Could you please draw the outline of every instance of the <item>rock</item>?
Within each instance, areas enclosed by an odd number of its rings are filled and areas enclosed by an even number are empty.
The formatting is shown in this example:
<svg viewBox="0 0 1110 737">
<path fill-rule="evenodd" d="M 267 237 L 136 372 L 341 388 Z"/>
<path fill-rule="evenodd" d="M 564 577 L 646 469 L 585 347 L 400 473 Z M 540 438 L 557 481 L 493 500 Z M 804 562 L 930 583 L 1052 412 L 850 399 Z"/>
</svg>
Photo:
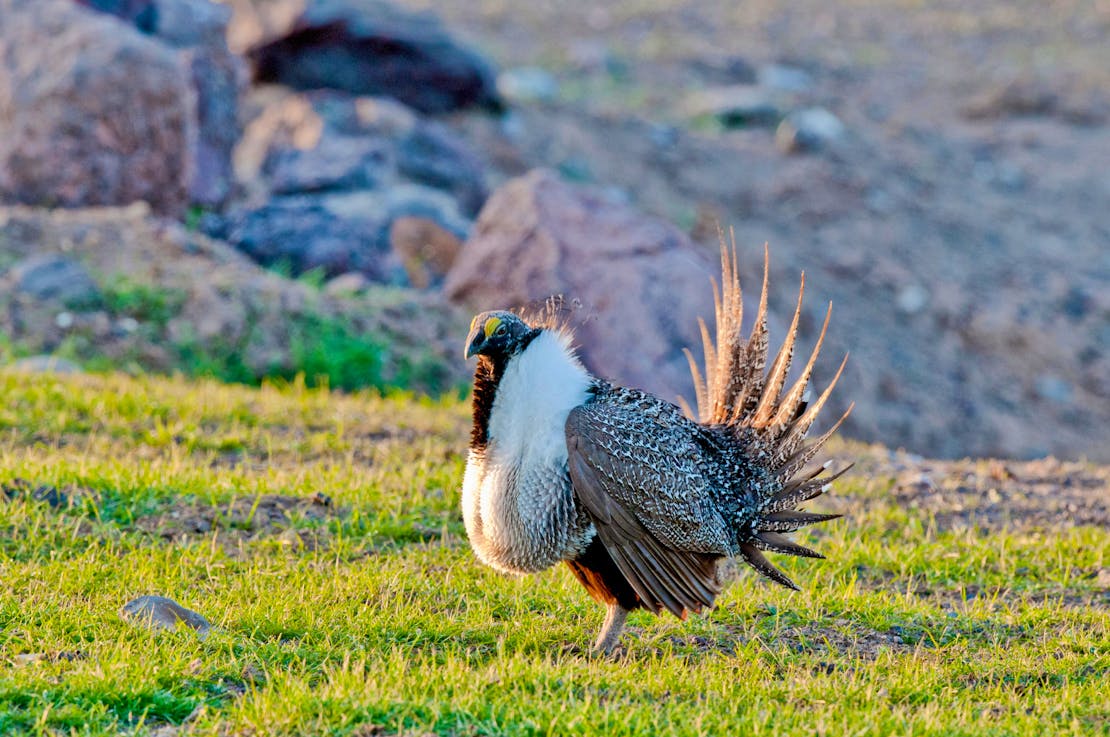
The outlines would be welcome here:
<svg viewBox="0 0 1110 737">
<path fill-rule="evenodd" d="M 119 615 L 126 620 L 156 630 L 177 630 L 179 623 L 197 632 L 201 639 L 205 638 L 211 629 L 209 622 L 200 614 L 186 608 L 169 598 L 161 596 L 147 595 L 134 599 L 123 606 Z"/>
<path fill-rule="evenodd" d="M 382 139 L 364 136 L 324 135 L 313 148 L 305 149 L 286 147 L 271 149 L 263 168 L 268 179 L 271 191 L 278 194 L 368 188 L 375 187 L 391 179 L 396 167 L 392 147 Z"/>
<path fill-rule="evenodd" d="M 190 202 L 211 206 L 222 205 L 231 193 L 234 179 L 231 162 L 232 152 L 242 133 L 238 117 L 239 100 L 247 76 L 244 60 L 229 50 L 225 37 L 232 13 L 226 6 L 206 0 L 156 0 L 157 10 L 156 36 L 179 49 L 183 63 L 189 71 L 192 83 L 197 95 L 198 136 L 190 192 Z"/>
<path fill-rule="evenodd" d="M 238 101 L 246 78 L 244 61 L 229 51 L 226 38 L 231 12 L 227 6 L 206 0 L 79 0 L 93 8 L 119 17 L 178 50 L 182 65 L 187 70 L 195 93 L 198 131 L 189 186 L 190 202 L 210 206 L 220 206 L 231 193 L 233 180 L 231 161 L 232 151 L 241 133 L 238 118 Z"/>
<path fill-rule="evenodd" d="M 20 359 L 12 363 L 10 368 L 15 371 L 37 374 L 41 373 L 52 374 L 72 374 L 81 373 L 81 368 L 76 364 L 63 358 L 49 355 L 37 355 Z"/>
<path fill-rule="evenodd" d="M 671 400 L 681 393 L 690 399 L 692 386 L 682 347 L 699 345 L 697 317 L 711 318 L 713 306 L 709 284 L 713 270 L 710 257 L 693 246 L 684 234 L 666 222 L 644 215 L 593 190 L 566 184 L 550 171 L 538 170 L 511 181 L 495 191 L 481 213 L 472 235 L 448 274 L 444 289 L 449 298 L 476 310 L 524 305 L 560 292 L 568 301 L 580 300 L 586 320 L 571 319 L 584 361 L 593 371 L 614 380 L 655 392 Z"/>
<path fill-rule="evenodd" d="M 782 113 L 775 101 L 773 95 L 763 88 L 751 85 L 734 85 L 703 90 L 693 94 L 686 101 L 684 107 L 687 115 L 694 117 L 709 115 L 717 118 L 723 124 L 729 127 L 758 126 L 763 125 L 769 126 L 777 124 L 782 117 Z"/>
<path fill-rule="evenodd" d="M 355 272 L 349 272 L 330 279 L 324 286 L 325 293 L 336 296 L 351 295 L 363 292 L 371 286 L 371 282 L 362 274 Z"/>
<path fill-rule="evenodd" d="M 776 146 L 784 153 L 810 152 L 822 149 L 842 138 L 845 132 L 844 124 L 834 115 L 824 108 L 809 108 L 792 112 L 781 122 L 776 131 L 775 138 Z"/>
<path fill-rule="evenodd" d="M 440 113 L 475 105 L 499 109 L 501 104 L 496 92 L 491 64 L 453 39 L 434 15 L 407 11 L 380 0 L 318 0 L 305 6 L 284 35 L 257 46 L 249 52 L 256 80 L 283 84 L 298 89 L 335 89 L 362 95 L 389 95 L 424 113 Z"/>
<path fill-rule="evenodd" d="M 745 58 L 738 56 L 727 56 L 722 57 L 699 59 L 693 60 L 692 66 L 708 83 L 716 85 L 751 85 L 757 83 L 757 72 L 755 67 Z"/>
<path fill-rule="evenodd" d="M 94 306 L 100 302 L 101 296 L 99 288 L 83 266 L 79 263 L 63 257 L 41 256 L 27 259 L 13 266 L 8 275 L 16 292 L 25 294 L 36 300 L 54 300 L 67 307 L 77 309 Z"/>
<path fill-rule="evenodd" d="M 440 286 L 463 245 L 459 238 L 433 221 L 421 217 L 405 216 L 395 220 L 391 226 L 390 235 L 391 248 L 405 270 L 410 285 L 421 289 Z"/>
<path fill-rule="evenodd" d="M 1074 394 L 1073 386 L 1061 377 L 1049 374 L 1044 374 L 1037 377 L 1035 384 L 1035 391 L 1040 398 L 1059 404 L 1066 404 L 1072 401 Z"/>
<path fill-rule="evenodd" d="M 321 268 L 328 277 L 357 270 L 380 282 L 396 281 L 396 270 L 387 263 L 388 253 L 381 237 L 387 224 L 377 216 L 345 213 L 341 218 L 330 210 L 324 197 L 310 194 L 275 198 L 259 207 L 230 214 L 226 240 L 262 265 L 287 267 L 294 275 Z"/>
<path fill-rule="evenodd" d="M 757 81 L 761 86 L 775 90 L 792 93 L 805 93 L 812 87 L 813 81 L 811 75 L 803 69 L 791 66 L 779 64 L 772 64 L 759 68 L 757 75 Z"/>
<path fill-rule="evenodd" d="M 155 0 L 76 0 L 77 3 L 101 12 L 110 14 L 123 19 L 132 24 L 140 30 L 147 33 L 152 33 L 157 24 L 158 13 Z"/>
<path fill-rule="evenodd" d="M 409 133 L 400 140 L 397 149 L 397 160 L 400 173 L 416 182 L 447 191 L 457 200 L 460 212 L 472 217 L 478 214 L 488 195 L 485 180 L 484 166 L 477 154 L 446 126 L 431 121 L 421 121 L 414 126 Z"/>
<path fill-rule="evenodd" d="M 467 237 L 470 228 L 451 198 L 439 191 L 411 184 L 395 184 L 378 190 L 362 190 L 277 197 L 258 207 L 230 213 L 226 220 L 225 231 L 227 240 L 260 264 L 288 266 L 294 275 L 321 268 L 328 277 L 356 270 L 377 283 L 402 284 L 406 282 L 405 273 L 389 248 L 391 223 L 402 216 L 418 216 L 431 220 L 460 239 Z"/>
<path fill-rule="evenodd" d="M 559 89 L 557 80 L 551 73 L 541 67 L 520 67 L 505 70 L 498 75 L 496 82 L 497 89 L 501 96 L 511 102 L 520 103 L 547 102 L 553 100 L 557 97 Z"/>
<path fill-rule="evenodd" d="M 919 313 L 929 304 L 930 296 L 929 291 L 919 284 L 910 284 L 901 289 L 898 293 L 896 299 L 896 305 L 900 312 L 910 315 Z"/>
<path fill-rule="evenodd" d="M 8 60 L 0 65 L 0 200 L 46 205 L 124 204 L 145 199 L 159 212 L 176 215 L 184 211 L 193 171 L 193 153 L 197 138 L 195 93 L 174 51 L 113 18 L 76 5 L 69 0 L 0 0 L 0 58 Z"/>
</svg>

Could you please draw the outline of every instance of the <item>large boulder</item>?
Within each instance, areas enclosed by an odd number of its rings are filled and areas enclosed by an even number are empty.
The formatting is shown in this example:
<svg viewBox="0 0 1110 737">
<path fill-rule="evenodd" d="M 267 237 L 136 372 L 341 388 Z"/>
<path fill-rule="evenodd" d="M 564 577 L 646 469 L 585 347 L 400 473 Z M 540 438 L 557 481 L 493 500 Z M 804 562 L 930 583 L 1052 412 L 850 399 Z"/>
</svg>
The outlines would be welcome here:
<svg viewBox="0 0 1110 737">
<path fill-rule="evenodd" d="M 420 217 L 440 226 L 457 238 L 466 238 L 470 224 L 460 216 L 454 202 L 444 193 L 418 185 L 396 183 L 386 188 L 300 194 L 272 198 L 259 207 L 235 209 L 210 233 L 226 240 L 263 265 L 287 267 L 294 275 L 318 269 L 328 276 L 357 271 L 375 282 L 402 285 L 409 283 L 403 265 L 391 248 L 391 227 L 394 222 L 404 217 Z"/>
<path fill-rule="evenodd" d="M 255 46 L 249 53 L 256 80 L 283 84 L 299 89 L 335 89 L 363 95 L 389 95 L 424 113 L 440 113 L 473 105 L 500 108 L 492 66 L 482 57 L 453 39 L 435 15 L 404 10 L 382 0 L 318 0 L 307 4 L 294 16 L 285 33 Z M 288 14 L 288 3 L 274 3 L 273 13 Z M 258 25 L 270 25 L 259 18 Z"/>
<path fill-rule="evenodd" d="M 193 153 L 197 138 L 195 94 L 188 75 L 173 50 L 114 18 L 76 5 L 69 0 L 0 0 L 0 200 L 40 205 L 121 204 L 143 199 L 161 213 L 180 214 L 186 205 L 193 174 Z"/>
<path fill-rule="evenodd" d="M 591 370 L 615 381 L 645 389 L 672 400 L 681 395 L 692 400 L 692 385 L 682 347 L 700 345 L 696 318 L 713 316 L 710 284 L 712 259 L 672 225 L 642 213 L 599 192 L 570 185 L 547 170 L 537 170 L 505 184 L 491 196 L 445 281 L 446 296 L 475 310 L 527 305 L 557 293 L 583 307 L 571 320 L 583 360 Z"/>
<path fill-rule="evenodd" d="M 210 206 L 219 206 L 230 196 L 234 179 L 231 162 L 232 151 L 241 134 L 238 116 L 238 102 L 246 79 L 245 64 L 240 57 L 229 50 L 226 38 L 231 16 L 231 8 L 206 0 L 77 0 L 83 4 L 116 16 L 178 50 L 183 65 L 187 70 L 196 95 L 197 135 L 189 192 L 190 202 Z"/>
<path fill-rule="evenodd" d="M 441 281 L 444 265 L 470 231 L 471 220 L 486 196 L 484 173 L 480 160 L 449 128 L 419 120 L 408 107 L 387 98 L 356 98 L 336 92 L 280 93 L 268 88 L 250 97 L 260 112 L 249 124 L 237 154 L 237 172 L 251 196 L 223 216 L 210 216 L 200 224 L 206 233 L 228 241 L 264 265 L 282 264 L 296 274 L 319 268 L 328 276 L 357 272 L 372 281 L 426 287 Z M 404 217 L 419 220 L 428 227 L 407 224 L 394 234 L 393 225 Z"/>
</svg>

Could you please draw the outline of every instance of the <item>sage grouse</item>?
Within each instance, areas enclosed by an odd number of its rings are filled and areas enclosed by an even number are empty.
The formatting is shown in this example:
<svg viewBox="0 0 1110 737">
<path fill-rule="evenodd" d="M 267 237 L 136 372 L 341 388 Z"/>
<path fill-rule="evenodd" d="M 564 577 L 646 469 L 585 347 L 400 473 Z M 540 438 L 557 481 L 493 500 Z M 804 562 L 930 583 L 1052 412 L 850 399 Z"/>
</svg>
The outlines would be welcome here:
<svg viewBox="0 0 1110 737">
<path fill-rule="evenodd" d="M 700 417 L 695 422 L 677 406 L 642 391 L 616 386 L 587 372 L 574 353 L 571 332 L 550 318 L 528 321 L 508 311 L 483 312 L 473 319 L 464 356 L 479 356 L 473 387 L 473 427 L 462 491 L 462 506 L 468 538 L 478 558 L 495 569 L 516 574 L 535 573 L 563 561 L 593 597 L 608 607 L 594 650 L 609 653 L 617 644 L 629 611 L 640 608 L 659 614 L 664 608 L 681 618 L 711 606 L 721 589 L 717 563 L 728 556 L 739 556 L 760 573 L 785 587 L 798 588 L 763 556 L 763 551 L 811 557 L 823 557 L 780 534 L 839 516 L 796 511 L 798 504 L 822 494 L 842 471 L 825 476 L 826 466 L 807 466 L 844 417 L 813 443 L 802 442 L 844 368 L 843 363 L 828 388 L 812 405 L 806 401 L 807 386 L 828 325 L 830 306 L 816 346 L 796 383 L 783 392 L 794 349 L 804 287 L 803 273 L 797 308 L 783 345 L 767 370 L 767 260 L 765 255 L 762 295 L 750 337 L 741 338 L 742 301 L 735 256 L 722 247 L 722 286 L 715 285 L 716 340 L 701 321 L 705 360 L 704 378 L 688 350 Z"/>
</svg>

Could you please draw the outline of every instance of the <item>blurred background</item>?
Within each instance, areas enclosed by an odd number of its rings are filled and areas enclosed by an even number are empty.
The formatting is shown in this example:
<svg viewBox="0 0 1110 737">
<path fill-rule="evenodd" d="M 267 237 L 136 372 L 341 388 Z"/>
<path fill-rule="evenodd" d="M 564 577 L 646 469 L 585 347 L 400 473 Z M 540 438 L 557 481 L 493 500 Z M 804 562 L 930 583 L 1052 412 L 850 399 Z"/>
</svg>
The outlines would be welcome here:
<svg viewBox="0 0 1110 737">
<path fill-rule="evenodd" d="M 25 369 L 183 372 L 245 382 L 303 374 L 310 383 L 437 393 L 459 391 L 469 381 L 461 345 L 471 312 L 566 295 L 586 363 L 608 377 L 672 397 L 692 395 L 682 347 L 698 345 L 697 316 L 710 316 L 720 227 L 734 230 L 751 310 L 757 305 L 764 243 L 770 244 L 772 339 L 777 343 L 794 310 L 800 271 L 807 274 L 800 329 L 805 350 L 817 339 L 828 302 L 835 306 L 816 381 L 823 386 L 848 350 L 852 353 L 833 410 L 857 403 L 844 433 L 929 456 L 1110 458 L 1110 2 L 918 2 L 910 0 L 839 2 L 432 2 L 342 0 L 0 0 L 0 359 Z"/>
</svg>

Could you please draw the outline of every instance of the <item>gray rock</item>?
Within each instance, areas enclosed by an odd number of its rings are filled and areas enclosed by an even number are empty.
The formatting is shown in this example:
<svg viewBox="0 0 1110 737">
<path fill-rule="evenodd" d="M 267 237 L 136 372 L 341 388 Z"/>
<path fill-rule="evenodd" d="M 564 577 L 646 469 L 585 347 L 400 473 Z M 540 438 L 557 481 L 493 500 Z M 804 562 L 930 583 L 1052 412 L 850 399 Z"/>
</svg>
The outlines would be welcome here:
<svg viewBox="0 0 1110 737">
<path fill-rule="evenodd" d="M 553 100 L 557 97 L 559 90 L 558 82 L 552 74 L 543 68 L 531 66 L 529 67 L 519 67 L 505 70 L 498 75 L 496 82 L 498 92 L 508 101 L 518 103 L 544 102 Z"/>
<path fill-rule="evenodd" d="M 207 636 L 211 629 L 209 622 L 200 614 L 184 607 L 166 596 L 146 595 L 134 599 L 123 606 L 119 615 L 127 621 L 156 630 L 176 630 L 180 624 L 194 630 L 202 640 Z"/>
<path fill-rule="evenodd" d="M 109 16 L 76 5 L 70 0 L 0 0 L 0 72 L 0 200 L 42 205 L 128 204 L 143 199 L 161 213 L 179 215 L 185 207 L 194 164 L 192 154 L 197 136 L 195 95 L 187 74 L 173 50 Z"/>
<path fill-rule="evenodd" d="M 328 208 L 326 198 L 320 195 L 298 195 L 274 198 L 260 207 L 229 214 L 226 235 L 229 242 L 263 265 L 288 267 L 296 275 L 319 267 L 328 277 L 352 271 L 359 271 L 380 282 L 395 280 L 395 270 L 383 262 L 389 254 L 381 237 L 387 225 L 377 213 L 346 213 L 340 218 Z"/>
<path fill-rule="evenodd" d="M 928 305 L 930 298 L 928 290 L 919 284 L 910 284 L 900 290 L 896 298 L 896 305 L 901 312 L 911 315 L 919 313 Z"/>
<path fill-rule="evenodd" d="M 430 121 L 420 121 L 400 141 L 397 148 L 397 162 L 400 173 L 416 182 L 447 191 L 456 199 L 460 211 L 470 217 L 475 216 L 481 208 L 488 195 L 484 165 L 478 155 L 446 126 Z"/>
<path fill-rule="evenodd" d="M 30 257 L 13 266 L 8 275 L 16 292 L 22 293 L 38 300 L 54 300 L 68 307 L 77 309 L 95 306 L 101 299 L 100 290 L 86 270 L 80 263 L 63 257 L 53 256 Z"/>
<path fill-rule="evenodd" d="M 458 211 L 454 201 L 444 192 L 412 184 L 395 184 L 381 189 L 294 195 L 274 198 L 260 207 L 234 212 L 227 217 L 222 231 L 229 242 L 262 264 L 288 266 L 294 275 L 321 268 L 328 277 L 357 271 L 377 283 L 402 284 L 407 282 L 404 270 L 390 248 L 390 228 L 395 220 L 407 216 L 426 217 L 462 240 L 469 234 L 470 224 Z"/>
<path fill-rule="evenodd" d="M 10 368 L 15 371 L 38 374 L 74 374 L 81 373 L 82 369 L 77 365 L 65 359 L 50 355 L 36 355 L 17 360 L 11 364 Z"/>
<path fill-rule="evenodd" d="M 232 12 L 228 6 L 205 0 L 153 0 L 156 12 L 154 35 L 179 48 L 198 46 L 222 46 L 226 49 L 225 37 Z"/>
<path fill-rule="evenodd" d="M 232 151 L 241 134 L 238 116 L 240 98 L 247 76 L 244 60 L 227 49 L 226 34 L 231 15 L 230 7 L 206 0 L 155 0 L 157 15 L 155 35 L 178 49 L 196 92 L 198 134 L 189 189 L 190 202 L 217 207 L 225 202 L 231 193 L 234 180 L 231 161 Z"/>
<path fill-rule="evenodd" d="M 1047 374 L 1036 377 L 1035 386 L 1036 393 L 1041 398 L 1059 404 L 1066 404 L 1072 401 L 1074 394 L 1074 389 L 1070 383 L 1058 376 Z"/>
<path fill-rule="evenodd" d="M 757 74 L 758 83 L 762 86 L 779 91 L 794 93 L 805 93 L 812 87 L 813 81 L 811 75 L 803 69 L 787 65 L 777 64 L 771 64 L 760 68 Z"/>
<path fill-rule="evenodd" d="M 708 83 L 718 85 L 749 85 L 757 83 L 757 72 L 754 66 L 745 58 L 738 56 L 727 56 L 714 58 L 699 59 L 692 61 L 692 66 Z"/>
<path fill-rule="evenodd" d="M 76 0 L 77 3 L 101 12 L 113 15 L 125 20 L 144 32 L 149 33 L 153 32 L 157 24 L 158 14 L 155 0 Z"/>
<path fill-rule="evenodd" d="M 279 147 L 271 149 L 263 166 L 271 190 L 278 194 L 378 187 L 393 177 L 396 168 L 394 151 L 386 140 L 370 136 L 347 136 L 337 135 L 323 135 L 314 148 Z"/>
<path fill-rule="evenodd" d="M 249 52 L 256 80 L 279 83 L 299 89 L 336 89 L 358 94 L 391 96 L 424 113 L 439 113 L 474 105 L 500 109 L 501 103 L 495 88 L 492 66 L 482 57 L 454 40 L 434 15 L 407 11 L 380 0 L 318 0 L 305 6 L 285 35 L 259 45 Z"/>
<path fill-rule="evenodd" d="M 817 107 L 795 111 L 789 114 L 777 128 L 775 138 L 776 146 L 785 153 L 792 153 L 816 151 L 826 147 L 842 138 L 845 133 L 845 126 L 835 115 L 823 108 Z"/>
</svg>

